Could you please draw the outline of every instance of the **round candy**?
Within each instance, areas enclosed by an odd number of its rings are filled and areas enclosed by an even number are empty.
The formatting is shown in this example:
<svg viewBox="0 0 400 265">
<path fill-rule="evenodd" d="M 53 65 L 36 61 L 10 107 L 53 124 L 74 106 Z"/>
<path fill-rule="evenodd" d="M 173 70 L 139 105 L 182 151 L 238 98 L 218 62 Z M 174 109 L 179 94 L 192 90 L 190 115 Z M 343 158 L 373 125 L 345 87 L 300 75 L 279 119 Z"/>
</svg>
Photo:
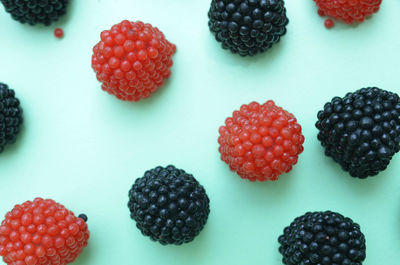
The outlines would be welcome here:
<svg viewBox="0 0 400 265">
<path fill-rule="evenodd" d="M 353 24 L 355 21 L 360 23 L 364 21 L 366 17 L 378 12 L 382 0 L 343 0 L 339 1 L 335 0 L 314 0 L 318 7 L 318 13 L 322 16 L 328 16 L 336 19 L 341 20 L 348 24 Z"/>
<path fill-rule="evenodd" d="M 138 101 L 149 96 L 159 88 L 170 75 L 170 69 L 172 66 L 172 56 L 176 51 L 176 46 L 165 39 L 163 33 L 152 25 L 141 22 L 132 22 L 125 20 L 120 23 L 113 26 L 110 30 L 106 30 L 101 33 L 101 41 L 93 47 L 92 66 L 98 79 L 102 84 L 102 89 L 110 94 L 114 95 L 118 98 L 125 101 Z"/>
<path fill-rule="evenodd" d="M 233 53 L 243 56 L 252 56 L 263 52 L 271 48 L 275 43 L 279 42 L 281 37 L 286 34 L 286 27 L 288 23 L 288 19 L 286 15 L 286 11 L 283 0 L 260 0 L 256 1 L 242 0 L 212 0 L 208 14 L 209 20 L 208 24 L 210 29 L 215 35 L 216 40 L 222 43 L 222 47 L 229 50 Z"/>
<path fill-rule="evenodd" d="M 347 93 L 344 98 L 335 97 L 329 102 L 325 104 L 323 110 L 319 111 L 317 116 L 318 118 L 316 125 L 319 131 L 318 138 L 325 150 L 325 154 L 341 165 L 342 169 L 349 172 L 351 176 L 364 179 L 370 176 L 374 176 L 386 169 L 389 164 L 391 159 L 400 149 L 400 99 L 397 94 L 374 87 L 369 87 L 358 90 L 352 93 Z"/>
<path fill-rule="evenodd" d="M 3 256 L 3 261 L 9 265 L 64 265 L 73 262 L 79 255 L 83 249 L 88 244 L 89 234 L 88 228 L 86 222 L 81 218 L 75 216 L 71 211 L 67 210 L 64 206 L 49 199 L 36 198 L 34 201 L 28 201 L 16 206 L 9 212 L 6 215 L 0 226 L 0 256 Z"/>
<path fill-rule="evenodd" d="M 221 159 L 228 164 L 231 170 L 237 172 L 240 177 L 253 181 L 277 180 L 279 175 L 291 171 L 293 165 L 297 164 L 298 156 L 303 150 L 304 137 L 301 132 L 301 127 L 297 122 L 295 117 L 290 113 L 279 107 L 272 101 L 268 101 L 262 105 L 256 102 L 242 105 L 239 111 L 234 111 L 232 117 L 227 118 L 224 126 L 221 126 L 219 130 L 220 135 L 218 141 L 220 145 L 219 150 L 221 154 Z"/>
<path fill-rule="evenodd" d="M 20 101 L 15 96 L 14 90 L 10 89 L 6 84 L 0 83 L 0 153 L 3 152 L 6 145 L 15 143 L 23 122 L 22 113 L 22 109 L 20 106 Z"/>
<path fill-rule="evenodd" d="M 149 236 L 153 241 L 157 241 L 164 245 L 171 244 L 179 245 L 190 242 L 201 232 L 207 221 L 210 210 L 209 207 L 209 199 L 203 186 L 190 174 L 171 165 L 164 167 L 157 167 L 146 172 L 143 177 L 137 179 L 129 192 L 129 201 L 128 206 L 131 213 L 131 218 L 135 220 L 137 226 L 144 236 Z"/>
<path fill-rule="evenodd" d="M 361 231 L 358 224 L 338 213 L 329 211 L 323 212 L 309 212 L 302 216 L 298 217 L 288 226 L 284 229 L 284 233 L 280 236 L 278 240 L 280 244 L 279 251 L 283 256 L 282 262 L 287 265 L 323 264 L 330 265 L 361 265 L 366 257 L 366 249 L 365 238 Z"/>
<path fill-rule="evenodd" d="M 58 20 L 62 16 L 66 13 L 67 8 L 69 0 L 22 0 L 0 0 L 3 4 L 7 12 L 11 14 L 12 18 L 22 23 L 27 23 L 31 25 L 42 24 L 48 26 L 53 22 Z"/>
</svg>

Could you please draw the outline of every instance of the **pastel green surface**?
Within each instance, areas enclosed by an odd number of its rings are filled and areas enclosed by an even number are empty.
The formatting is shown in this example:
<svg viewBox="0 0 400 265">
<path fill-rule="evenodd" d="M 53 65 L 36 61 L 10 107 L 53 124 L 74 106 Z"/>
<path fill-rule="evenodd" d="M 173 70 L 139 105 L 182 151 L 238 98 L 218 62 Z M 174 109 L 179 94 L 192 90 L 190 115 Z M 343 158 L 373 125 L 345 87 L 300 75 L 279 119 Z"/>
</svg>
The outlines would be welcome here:
<svg viewBox="0 0 400 265">
<path fill-rule="evenodd" d="M 286 7 L 290 21 L 287 34 L 278 45 L 265 54 L 252 58 L 242 58 L 223 50 L 206 27 L 209 1 L 145 0 L 89 0 L 72 2 L 67 16 L 49 28 L 22 25 L 14 21 L 0 7 L 0 80 L 15 89 L 24 109 L 25 125 L 17 144 L 8 148 L 0 157 L 0 212 L 2 216 L 16 204 L 36 197 L 53 198 L 78 214 L 83 212 L 89 215 L 90 244 L 74 265 L 142 264 L 151 265 L 208 265 L 227 264 L 282 265 L 277 240 L 283 229 L 297 216 L 311 210 L 334 210 L 350 217 L 360 224 L 367 241 L 367 258 L 364 265 L 397 265 L 400 246 L 400 155 L 395 156 L 387 170 L 376 177 L 365 180 L 353 179 L 329 158 L 325 157 L 316 136 L 315 124 L 317 111 L 331 98 L 367 86 L 376 86 L 400 93 L 400 68 L 399 1 L 384 1 L 380 11 L 361 25 L 348 26 L 338 22 L 332 30 L 326 30 L 312 0 L 286 0 Z M 294 113 L 302 127 L 306 139 L 304 152 L 291 173 L 281 176 L 278 182 L 252 183 L 241 179 L 220 160 L 217 141 L 218 128 L 235 109 L 254 100 L 264 102 L 268 99 Z M 149 99 L 136 103 L 121 102 L 103 92 L 91 68 L 91 49 L 99 41 L 99 33 L 124 19 L 139 20 L 151 23 L 161 29 L 169 40 L 177 45 L 178 51 L 174 57 L 173 73 L 167 84 Z M 128 191 L 136 178 L 141 177 L 145 170 L 166 164 L 173 164 L 193 174 L 206 188 L 211 201 L 211 213 L 205 229 L 192 243 L 181 246 L 162 246 L 142 236 L 131 219 L 126 205 Z M 63 27 L 66 38 L 57 40 L 52 32 L 57 25 Z"/>
</svg>

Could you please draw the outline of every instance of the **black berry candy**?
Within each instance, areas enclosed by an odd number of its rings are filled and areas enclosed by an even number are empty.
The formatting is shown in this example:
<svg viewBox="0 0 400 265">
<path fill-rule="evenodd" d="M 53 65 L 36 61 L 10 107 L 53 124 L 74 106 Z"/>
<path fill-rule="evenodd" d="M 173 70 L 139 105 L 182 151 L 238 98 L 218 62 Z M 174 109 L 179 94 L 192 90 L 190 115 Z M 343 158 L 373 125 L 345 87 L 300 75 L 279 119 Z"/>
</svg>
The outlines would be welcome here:
<svg viewBox="0 0 400 265">
<path fill-rule="evenodd" d="M 209 207 L 209 199 L 203 186 L 191 175 L 171 165 L 166 167 L 157 167 L 146 172 L 143 177 L 137 179 L 129 192 L 129 201 L 128 206 L 131 213 L 131 218 L 135 220 L 137 226 L 144 236 L 149 236 L 153 241 L 157 241 L 164 245 L 171 244 L 178 245 L 192 241 L 200 232 L 206 224 L 210 210 Z"/>
<path fill-rule="evenodd" d="M 289 226 L 284 229 L 284 234 L 280 236 L 278 240 L 280 245 L 279 251 L 283 256 L 282 262 L 287 265 L 361 265 L 366 257 L 366 251 L 365 238 L 361 231 L 358 224 L 338 213 L 328 211 L 323 212 L 309 212 L 302 216 L 296 218 Z"/>
<path fill-rule="evenodd" d="M 318 112 L 318 119 L 316 126 L 319 130 L 318 138 L 325 149 L 325 154 L 331 157 L 340 164 L 343 169 L 349 172 L 351 176 L 364 179 L 369 176 L 373 176 L 386 169 L 393 155 L 400 150 L 400 100 L 397 94 L 374 87 L 359 89 L 353 93 L 348 93 L 344 98 L 335 97 L 329 102 L 325 104 L 324 109 Z"/>
<path fill-rule="evenodd" d="M 280 41 L 280 39 L 286 32 L 286 27 L 288 23 L 288 19 L 286 15 L 286 11 L 283 0 L 212 0 L 210 9 L 208 13 L 209 20 L 208 24 L 210 29 L 215 35 L 217 41 L 222 43 L 222 47 L 242 56 L 252 56 L 265 51 L 272 47 L 272 45 Z"/>
<path fill-rule="evenodd" d="M 23 121 L 22 116 L 22 111 L 19 100 L 15 96 L 14 90 L 8 88 L 7 84 L 0 83 L 0 153 L 3 153 L 4 148 L 7 144 L 11 144 L 15 142 L 21 126 Z"/>
<path fill-rule="evenodd" d="M 3 4 L 7 12 L 11 14 L 12 18 L 23 23 L 27 23 L 31 25 L 35 25 L 41 23 L 47 26 L 53 22 L 58 20 L 61 16 L 65 14 L 69 0 L 0 0 Z"/>
</svg>

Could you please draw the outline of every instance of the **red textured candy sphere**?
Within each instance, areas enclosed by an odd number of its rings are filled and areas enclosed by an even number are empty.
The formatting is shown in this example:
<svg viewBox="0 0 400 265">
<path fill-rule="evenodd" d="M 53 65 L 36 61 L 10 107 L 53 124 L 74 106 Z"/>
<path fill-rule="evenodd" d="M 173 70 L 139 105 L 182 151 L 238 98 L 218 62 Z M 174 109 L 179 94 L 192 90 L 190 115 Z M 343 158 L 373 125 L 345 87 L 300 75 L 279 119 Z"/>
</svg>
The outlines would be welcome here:
<svg viewBox="0 0 400 265">
<path fill-rule="evenodd" d="M 314 0 L 319 8 L 318 13 L 322 16 L 327 16 L 332 17 L 336 19 L 341 20 L 349 24 L 356 22 L 362 23 L 368 15 L 369 16 L 378 11 L 382 0 Z"/>
<path fill-rule="evenodd" d="M 256 181 L 277 180 L 279 175 L 289 172 L 297 162 L 298 156 L 303 150 L 304 137 L 301 131 L 301 127 L 297 122 L 295 117 L 290 113 L 279 107 L 272 101 L 268 101 L 262 105 L 256 102 L 242 105 L 239 111 L 234 111 L 232 117 L 228 117 L 225 121 L 225 126 L 221 126 L 219 130 L 220 135 L 218 141 L 220 145 L 219 150 L 221 154 L 221 159 L 227 163 L 232 171 L 237 172 L 240 177 L 252 181 Z"/>
<path fill-rule="evenodd" d="M 0 227 L 0 255 L 5 263 L 9 265 L 64 265 L 73 262 L 79 255 L 83 248 L 87 246 L 89 237 L 89 233 L 87 225 L 83 219 L 77 217 L 63 206 L 49 199 L 36 198 L 33 202 L 28 201 L 20 205 L 16 205 L 11 211 L 7 213 Z"/>
<path fill-rule="evenodd" d="M 138 101 L 149 96 L 159 88 L 170 75 L 170 69 L 173 63 L 172 56 L 176 51 L 176 46 L 165 39 L 162 32 L 149 24 L 145 24 L 142 22 L 132 22 L 125 20 L 119 24 L 115 25 L 109 30 L 101 32 L 101 40 L 93 49 L 92 66 L 97 75 L 97 79 L 102 83 L 102 89 L 122 100 L 129 101 Z"/>
</svg>

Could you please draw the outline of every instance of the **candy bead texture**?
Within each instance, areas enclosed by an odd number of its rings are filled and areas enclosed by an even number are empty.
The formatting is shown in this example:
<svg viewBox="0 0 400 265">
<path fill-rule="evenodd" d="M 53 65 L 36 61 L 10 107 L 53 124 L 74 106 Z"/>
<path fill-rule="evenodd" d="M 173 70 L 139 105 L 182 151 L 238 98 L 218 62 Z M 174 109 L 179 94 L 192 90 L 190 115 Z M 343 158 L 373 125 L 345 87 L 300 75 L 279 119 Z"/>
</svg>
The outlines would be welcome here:
<svg viewBox="0 0 400 265">
<path fill-rule="evenodd" d="M 279 42 L 281 37 L 286 34 L 286 27 L 289 21 L 286 15 L 286 11 L 283 0 L 212 0 L 208 14 L 209 20 L 208 24 L 211 32 L 215 34 L 216 40 L 222 44 L 222 48 L 229 49 L 232 53 L 244 56 L 253 56 L 257 54 L 265 52 L 275 44 Z"/>
<path fill-rule="evenodd" d="M 141 22 L 132 22 L 125 20 L 120 23 L 113 26 L 110 30 L 106 30 L 101 33 L 101 41 L 93 47 L 92 66 L 98 79 L 102 84 L 102 89 L 110 94 L 114 95 L 119 99 L 126 101 L 138 101 L 142 99 L 147 98 L 160 87 L 171 74 L 170 69 L 173 65 L 172 56 L 176 51 L 176 46 L 168 41 L 160 30 L 148 24 Z"/>
<path fill-rule="evenodd" d="M 341 1 L 333 0 L 314 0 L 318 8 L 318 14 L 322 16 L 328 16 L 336 19 L 341 20 L 348 24 L 352 24 L 356 22 L 360 23 L 364 21 L 366 17 L 367 17 L 379 11 L 380 5 L 382 2 L 382 0 L 339 0 Z"/>
<path fill-rule="evenodd" d="M 301 126 L 298 124 L 294 115 L 277 106 L 271 100 L 261 105 L 256 102 L 242 105 L 240 110 L 234 111 L 232 117 L 228 117 L 225 121 L 225 125 L 220 127 L 218 141 L 220 145 L 219 150 L 221 154 L 221 159 L 228 164 L 231 170 L 236 172 L 242 178 L 252 181 L 263 181 L 270 180 L 274 181 L 278 179 L 279 175 L 290 172 L 293 166 L 297 163 L 299 154 L 301 154 L 303 150 L 304 137 L 301 132 Z"/>
<path fill-rule="evenodd" d="M 156 241 L 164 245 L 172 244 L 179 245 L 193 241 L 197 235 L 201 232 L 207 222 L 210 211 L 209 204 L 210 201 L 203 186 L 190 174 L 171 165 L 164 167 L 157 167 L 146 172 L 143 177 L 137 179 L 129 192 L 129 198 L 128 207 L 131 213 L 131 218 L 135 220 L 137 228 L 141 231 L 143 235 L 151 238 L 151 240 Z"/>
<path fill-rule="evenodd" d="M 62 16 L 66 13 L 69 0 L 5 0 L 0 0 L 3 4 L 5 8 L 6 12 L 10 13 L 13 19 L 18 21 L 22 23 L 27 23 L 31 25 L 42 24 L 47 26 L 56 21 Z"/>
<path fill-rule="evenodd" d="M 341 165 L 342 169 L 349 172 L 352 177 L 364 179 L 370 176 L 374 176 L 386 169 L 392 158 L 400 149 L 400 100 L 397 94 L 374 87 L 370 87 L 361 89 L 351 93 L 346 94 L 344 98 L 335 97 L 329 102 L 325 104 L 323 110 L 319 111 L 317 115 L 318 119 L 316 126 L 319 131 L 318 138 L 325 150 L 325 154 Z"/>
<path fill-rule="evenodd" d="M 10 89 L 6 84 L 0 83 L 0 153 L 3 152 L 6 145 L 15 143 L 23 122 L 22 114 L 22 110 L 19 99 L 15 97 L 15 93 L 14 90 Z"/>
<path fill-rule="evenodd" d="M 9 265 L 65 265 L 73 262 L 87 245 L 89 237 L 89 232 L 86 222 L 82 219 L 77 217 L 62 205 L 50 199 L 37 198 L 32 201 L 28 201 L 16 206 L 9 212 L 6 215 L 0 226 L 0 254 L 3 258 L 4 262 Z"/>
<path fill-rule="evenodd" d="M 284 229 L 284 233 L 277 239 L 280 245 L 279 250 L 283 257 L 282 260 L 285 265 L 361 265 L 366 257 L 366 242 L 365 237 L 361 231 L 359 225 L 352 220 L 338 213 L 329 211 L 323 212 L 309 212 L 297 218 L 288 226 Z"/>
</svg>

